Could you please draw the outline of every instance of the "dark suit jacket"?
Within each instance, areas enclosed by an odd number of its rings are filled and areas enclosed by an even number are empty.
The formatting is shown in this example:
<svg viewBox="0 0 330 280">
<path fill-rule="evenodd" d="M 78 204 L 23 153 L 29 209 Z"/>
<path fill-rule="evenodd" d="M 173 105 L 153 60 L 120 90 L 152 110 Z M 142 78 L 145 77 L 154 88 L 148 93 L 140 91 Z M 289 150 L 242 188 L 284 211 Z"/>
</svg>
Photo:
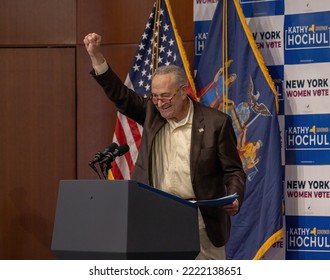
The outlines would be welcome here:
<svg viewBox="0 0 330 280">
<path fill-rule="evenodd" d="M 196 199 L 205 199 L 216 198 L 235 193 L 239 194 L 238 198 L 241 206 L 244 198 L 246 174 L 243 170 L 240 158 L 237 151 L 236 144 L 236 137 L 232 125 L 231 118 L 226 114 L 215 109 L 207 107 L 197 102 L 193 101 L 194 111 L 192 129 L 190 163 L 191 177 L 193 189 L 195 193 Z M 132 179 L 150 185 L 151 181 L 152 168 L 151 163 L 151 150 L 154 137 L 166 121 L 160 114 L 150 99 L 140 97 L 133 91 L 126 87 L 110 68 L 105 74 L 95 76 L 93 71 L 91 72 L 96 80 L 102 87 L 109 99 L 113 101 L 117 107 L 118 111 L 134 120 L 138 123 L 143 126 L 143 132 L 139 154 L 132 175 Z M 201 207 L 201 211 L 209 238 L 215 246 L 222 246 L 227 242 L 230 232 L 230 218 L 228 214 L 219 207 Z"/>
</svg>

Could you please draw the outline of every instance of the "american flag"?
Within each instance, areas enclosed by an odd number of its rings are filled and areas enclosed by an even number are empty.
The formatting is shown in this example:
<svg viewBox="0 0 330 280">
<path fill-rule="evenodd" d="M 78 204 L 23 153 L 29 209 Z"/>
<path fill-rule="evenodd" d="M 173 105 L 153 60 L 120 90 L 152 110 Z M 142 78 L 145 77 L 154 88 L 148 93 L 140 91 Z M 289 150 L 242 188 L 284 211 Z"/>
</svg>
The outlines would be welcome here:
<svg viewBox="0 0 330 280">
<path fill-rule="evenodd" d="M 174 64 L 184 68 L 188 78 L 190 89 L 190 95 L 195 98 L 195 89 L 188 63 L 181 39 L 178 34 L 171 10 L 170 4 L 168 0 L 157 0 L 154 4 L 153 9 L 148 20 L 129 72 L 125 81 L 125 85 L 132 89 L 141 96 L 148 97 L 151 90 L 151 80 L 153 72 L 158 66 Z M 127 117 L 118 112 L 117 117 L 115 131 L 113 141 L 120 144 L 127 143 L 131 150 L 122 157 L 118 157 L 112 166 L 112 175 L 108 177 L 116 179 L 130 179 L 139 150 L 142 133 L 142 127 Z"/>
</svg>

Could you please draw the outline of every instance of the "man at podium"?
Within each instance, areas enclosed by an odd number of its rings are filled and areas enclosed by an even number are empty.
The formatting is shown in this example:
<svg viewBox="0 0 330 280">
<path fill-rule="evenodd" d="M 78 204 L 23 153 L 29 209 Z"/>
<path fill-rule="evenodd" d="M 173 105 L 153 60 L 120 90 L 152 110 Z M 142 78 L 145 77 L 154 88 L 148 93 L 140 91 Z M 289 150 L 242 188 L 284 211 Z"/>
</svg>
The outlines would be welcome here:
<svg viewBox="0 0 330 280">
<path fill-rule="evenodd" d="M 196 259 L 225 259 L 225 253 L 224 246 L 229 239 L 230 231 L 230 216 L 238 213 L 244 198 L 246 176 L 236 147 L 236 138 L 230 116 L 220 111 L 203 105 L 190 98 L 188 94 L 188 82 L 184 70 L 173 65 L 159 67 L 153 72 L 150 95 L 146 98 L 140 96 L 123 84 L 108 64 L 101 51 L 101 36 L 95 33 L 89 33 L 84 39 L 84 43 L 91 60 L 93 68 L 91 74 L 104 90 L 106 95 L 115 105 L 118 111 L 143 126 L 143 132 L 140 149 L 131 179 L 144 183 L 175 195 L 184 199 L 195 200 L 213 199 L 236 193 L 238 197 L 233 203 L 220 207 L 201 206 L 199 210 L 200 246 L 200 252 Z"/>
</svg>

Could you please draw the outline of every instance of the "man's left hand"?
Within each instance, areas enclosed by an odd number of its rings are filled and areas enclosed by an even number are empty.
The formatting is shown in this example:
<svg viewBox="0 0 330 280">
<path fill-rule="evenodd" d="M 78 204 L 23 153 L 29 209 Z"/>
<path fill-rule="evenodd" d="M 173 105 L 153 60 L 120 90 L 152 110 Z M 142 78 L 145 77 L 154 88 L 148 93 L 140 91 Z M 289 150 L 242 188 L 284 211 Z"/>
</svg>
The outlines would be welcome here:
<svg viewBox="0 0 330 280">
<path fill-rule="evenodd" d="M 227 212 L 229 214 L 227 215 L 233 216 L 238 213 L 239 209 L 239 202 L 237 199 L 235 200 L 230 204 L 225 205 L 223 206 L 223 210 Z"/>
</svg>

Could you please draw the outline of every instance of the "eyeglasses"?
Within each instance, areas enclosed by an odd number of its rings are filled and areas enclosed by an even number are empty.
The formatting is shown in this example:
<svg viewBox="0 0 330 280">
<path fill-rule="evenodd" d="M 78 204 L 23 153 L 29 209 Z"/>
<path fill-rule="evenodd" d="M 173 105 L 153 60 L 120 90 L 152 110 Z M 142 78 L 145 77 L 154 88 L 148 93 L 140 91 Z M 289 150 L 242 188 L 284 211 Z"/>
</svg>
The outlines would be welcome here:
<svg viewBox="0 0 330 280">
<path fill-rule="evenodd" d="M 172 100 L 182 88 L 185 85 L 181 85 L 175 92 L 173 95 L 167 96 L 165 95 L 168 93 L 166 93 L 163 95 L 161 95 L 151 94 L 150 97 L 153 103 L 156 104 L 157 104 L 159 100 L 160 101 L 163 103 L 171 103 Z"/>
</svg>

